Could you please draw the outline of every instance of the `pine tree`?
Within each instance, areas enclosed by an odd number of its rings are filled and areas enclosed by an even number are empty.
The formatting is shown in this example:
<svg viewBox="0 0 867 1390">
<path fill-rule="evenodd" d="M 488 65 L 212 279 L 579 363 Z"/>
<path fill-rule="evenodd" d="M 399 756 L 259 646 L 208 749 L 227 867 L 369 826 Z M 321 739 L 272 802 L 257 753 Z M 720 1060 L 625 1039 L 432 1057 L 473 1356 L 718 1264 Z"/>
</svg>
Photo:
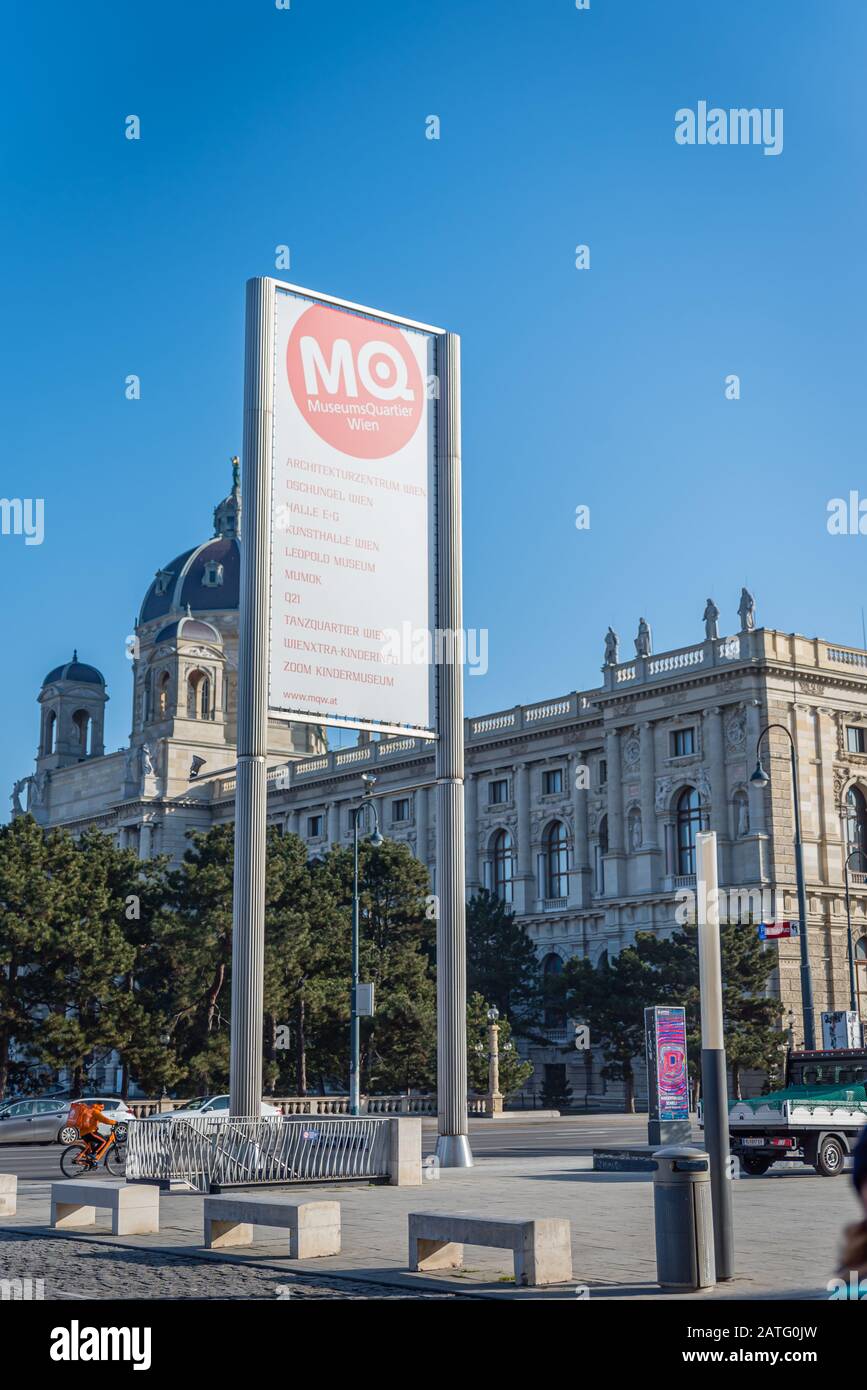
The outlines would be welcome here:
<svg viewBox="0 0 867 1390">
<path fill-rule="evenodd" d="M 379 849 L 362 840 L 359 855 L 360 909 L 360 975 L 375 986 L 375 1013 L 371 1019 L 362 1019 L 362 1088 L 381 1092 L 433 1086 L 435 1071 L 435 982 L 431 964 L 436 926 L 425 914 L 430 881 L 426 869 L 405 846 L 388 840 Z M 348 1057 L 351 932 L 352 850 L 335 846 L 320 865 L 319 876 L 333 903 L 327 967 L 332 983 L 340 982 L 339 992 L 332 991 L 317 1023 L 315 1044 L 321 1072 L 345 1076 Z"/>
<path fill-rule="evenodd" d="M 0 828 L 0 1100 L 11 1083 L 15 1090 L 26 1089 L 35 1078 L 34 1049 L 49 996 L 49 973 L 45 956 L 52 937 L 51 923 L 61 909 L 64 881 L 51 873 L 52 851 L 41 828 L 30 815 L 17 817 Z M 12 1061 L 13 1045 L 19 1060 Z"/>
<path fill-rule="evenodd" d="M 65 832 L 52 832 L 45 838 L 50 857 L 49 871 L 60 889 L 55 898 L 45 955 L 48 977 L 44 1000 L 49 1011 L 41 1024 L 37 1046 L 39 1058 L 57 1069 L 69 1069 L 73 1091 L 81 1091 L 90 1066 L 123 1044 L 125 1019 L 119 984 L 133 966 L 135 951 L 126 939 L 122 900 L 115 895 L 118 850 L 110 839 L 95 829 L 75 840 Z"/>
<path fill-rule="evenodd" d="M 234 826 L 224 824 L 204 833 L 195 833 L 179 867 L 168 874 L 168 905 L 171 910 L 162 944 L 165 966 L 173 991 L 167 1034 L 185 1080 L 197 1091 L 223 1090 L 228 1083 L 230 983 L 232 924 Z"/>
<path fill-rule="evenodd" d="M 499 896 L 482 889 L 466 906 L 467 981 L 468 995 L 477 992 L 497 1008 L 518 1032 L 539 1030 L 543 1006 L 541 974 L 538 955 L 525 927 Z"/>
<path fill-rule="evenodd" d="M 568 962 L 563 978 L 569 1011 L 589 1024 L 594 1051 L 600 1046 L 607 1061 L 607 1074 L 624 1079 L 627 1084 L 627 1107 L 631 1104 L 634 1087 L 631 1058 L 644 1059 L 643 1012 L 646 1006 L 680 1006 L 686 1010 L 688 1064 L 691 1078 L 698 1082 L 701 1068 L 700 1000 L 697 927 L 688 925 L 665 939 L 644 931 L 610 963 L 605 955 L 595 970 L 587 960 Z M 740 1072 L 747 1067 L 772 1070 L 778 1066 L 785 1039 L 778 1026 L 783 1006 L 767 993 L 770 976 L 777 963 L 775 953 L 764 948 L 753 925 L 721 924 L 720 935 L 725 1046 L 736 1098 L 740 1091 Z"/>
<path fill-rule="evenodd" d="M 317 997 L 314 981 L 322 959 L 322 940 L 313 929 L 317 892 L 304 843 L 295 835 L 282 836 L 272 829 L 267 840 L 268 872 L 266 903 L 264 1020 L 265 1024 L 265 1089 L 270 1093 L 292 1091 L 303 1096 L 307 1089 L 307 1019 L 311 1004 Z M 291 1050 L 277 1048 L 277 1032 L 281 1028 L 289 1027 L 294 1046 Z"/>
<path fill-rule="evenodd" d="M 600 1051 L 605 1059 L 604 1074 L 610 1078 L 622 1080 L 625 1088 L 624 1110 L 633 1114 L 635 1107 L 634 1059 L 642 1057 L 644 1049 L 644 1009 L 648 1004 L 661 1002 L 654 995 L 654 974 L 637 942 L 635 946 L 626 947 L 611 961 L 605 952 L 595 968 L 587 958 L 568 960 L 560 978 L 565 1008 L 570 1015 L 588 1024 L 593 1052 Z"/>
</svg>

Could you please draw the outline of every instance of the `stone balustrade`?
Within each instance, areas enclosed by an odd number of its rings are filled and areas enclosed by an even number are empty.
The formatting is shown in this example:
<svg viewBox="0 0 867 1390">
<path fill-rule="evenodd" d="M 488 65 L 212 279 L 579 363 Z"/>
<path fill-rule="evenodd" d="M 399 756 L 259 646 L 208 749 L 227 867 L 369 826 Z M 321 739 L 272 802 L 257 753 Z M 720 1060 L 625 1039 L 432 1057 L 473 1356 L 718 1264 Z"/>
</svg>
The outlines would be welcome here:
<svg viewBox="0 0 867 1390">
<path fill-rule="evenodd" d="M 361 1113 L 373 1115 L 437 1115 L 436 1095 L 403 1095 L 367 1096 L 361 1097 Z M 267 1103 L 275 1105 L 283 1115 L 331 1115 L 336 1116 L 349 1114 L 349 1095 L 328 1096 L 288 1097 L 267 1097 Z M 188 1099 L 165 1098 L 159 1099 L 146 1099 L 134 1098 L 126 1103 L 137 1119 L 181 1109 L 189 1103 Z M 468 1113 L 472 1115 L 486 1115 L 488 1108 L 488 1097 L 483 1095 L 468 1098 Z"/>
</svg>

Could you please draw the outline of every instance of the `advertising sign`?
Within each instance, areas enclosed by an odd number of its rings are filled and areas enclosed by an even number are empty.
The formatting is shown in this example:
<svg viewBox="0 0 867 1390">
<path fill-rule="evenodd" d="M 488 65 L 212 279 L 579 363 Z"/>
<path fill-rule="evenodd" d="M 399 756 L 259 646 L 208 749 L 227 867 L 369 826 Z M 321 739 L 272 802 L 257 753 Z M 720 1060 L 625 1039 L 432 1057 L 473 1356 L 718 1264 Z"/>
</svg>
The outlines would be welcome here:
<svg viewBox="0 0 867 1390">
<path fill-rule="evenodd" d="M 274 354 L 269 713 L 302 721 L 431 733 L 435 725 L 430 637 L 435 629 L 437 330 L 277 284 L 274 331 Z"/>
<path fill-rule="evenodd" d="M 648 1082 L 649 1119 L 661 1121 L 689 1121 L 689 1102 L 685 1011 L 683 1007 L 654 1007 L 645 1009 L 645 1035 Z"/>
<path fill-rule="evenodd" d="M 822 1045 L 826 1050 L 855 1049 L 863 1047 L 862 1027 L 858 1014 L 853 1011 L 828 1011 L 821 1014 L 823 1040 Z"/>
</svg>

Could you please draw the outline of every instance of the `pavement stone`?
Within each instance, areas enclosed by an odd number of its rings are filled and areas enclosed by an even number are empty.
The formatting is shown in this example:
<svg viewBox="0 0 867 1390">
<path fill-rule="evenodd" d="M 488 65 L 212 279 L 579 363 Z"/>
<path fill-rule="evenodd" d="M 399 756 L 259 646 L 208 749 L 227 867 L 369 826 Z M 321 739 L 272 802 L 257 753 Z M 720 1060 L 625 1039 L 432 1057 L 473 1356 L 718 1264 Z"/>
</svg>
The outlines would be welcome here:
<svg viewBox="0 0 867 1390">
<path fill-rule="evenodd" d="M 106 1213 L 98 1213 L 98 1226 L 82 1231 L 48 1233 L 50 1183 L 25 1180 L 20 1183 L 18 1214 L 5 1220 L 0 1235 L 0 1277 L 43 1277 L 48 1297 L 76 1296 L 85 1287 L 88 1297 L 227 1298 L 274 1298 L 277 1283 L 290 1285 L 300 1297 L 453 1296 L 574 1299 L 586 1286 L 590 1298 L 695 1296 L 662 1294 L 656 1286 L 652 1180 L 646 1175 L 593 1173 L 589 1156 L 479 1159 L 472 1170 L 443 1170 L 439 1178 L 416 1189 L 341 1183 L 290 1189 L 311 1198 L 341 1201 L 343 1246 L 341 1255 L 306 1261 L 289 1261 L 286 1231 L 260 1229 L 254 1245 L 239 1250 L 208 1252 L 202 1248 L 202 1196 L 177 1192 L 161 1196 L 161 1233 L 134 1237 L 112 1237 Z M 701 1298 L 823 1298 L 834 1269 L 842 1228 L 856 1217 L 854 1193 L 845 1179 L 824 1179 L 799 1166 L 733 1184 L 737 1277 Z M 536 1291 L 515 1289 L 509 1253 L 466 1246 L 466 1268 L 458 1273 L 412 1274 L 407 1271 L 407 1214 L 424 1207 L 518 1217 L 565 1216 L 572 1221 L 574 1285 Z"/>
</svg>

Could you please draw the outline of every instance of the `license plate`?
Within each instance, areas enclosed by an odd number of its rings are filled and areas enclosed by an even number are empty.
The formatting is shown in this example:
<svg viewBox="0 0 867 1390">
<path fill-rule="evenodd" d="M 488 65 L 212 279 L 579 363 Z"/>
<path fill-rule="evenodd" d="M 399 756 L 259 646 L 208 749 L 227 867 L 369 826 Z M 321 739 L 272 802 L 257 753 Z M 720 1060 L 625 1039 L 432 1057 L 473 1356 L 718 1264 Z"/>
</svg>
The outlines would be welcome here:
<svg viewBox="0 0 867 1390">
<path fill-rule="evenodd" d="M 767 1141 L 762 1137 L 745 1137 L 741 1142 L 746 1146 L 764 1146 Z"/>
</svg>

